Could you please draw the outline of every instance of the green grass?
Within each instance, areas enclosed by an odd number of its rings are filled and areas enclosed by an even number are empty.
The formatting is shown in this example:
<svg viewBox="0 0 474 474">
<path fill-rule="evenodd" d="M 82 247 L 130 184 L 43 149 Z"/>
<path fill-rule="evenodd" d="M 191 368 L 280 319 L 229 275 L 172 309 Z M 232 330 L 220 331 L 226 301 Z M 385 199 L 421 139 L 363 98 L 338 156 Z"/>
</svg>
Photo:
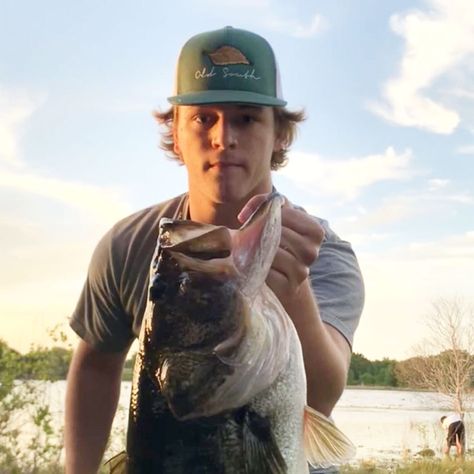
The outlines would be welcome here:
<svg viewBox="0 0 474 474">
<path fill-rule="evenodd" d="M 388 464 L 380 463 L 375 460 L 367 460 L 363 461 L 357 466 L 343 466 L 341 469 L 341 474 L 433 474 L 474 474 L 474 461 L 469 459 L 464 461 L 456 459 L 432 459 L 428 460 L 412 460 L 395 462 Z"/>
</svg>

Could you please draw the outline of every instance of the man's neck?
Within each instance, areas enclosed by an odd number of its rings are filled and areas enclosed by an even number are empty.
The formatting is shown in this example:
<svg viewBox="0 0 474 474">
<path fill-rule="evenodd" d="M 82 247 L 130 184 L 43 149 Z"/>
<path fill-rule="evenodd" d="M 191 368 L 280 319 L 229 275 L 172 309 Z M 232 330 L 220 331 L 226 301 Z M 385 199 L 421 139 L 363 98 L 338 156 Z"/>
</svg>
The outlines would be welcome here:
<svg viewBox="0 0 474 474">
<path fill-rule="evenodd" d="M 217 225 L 223 225 L 227 227 L 235 229 L 240 227 L 241 223 L 237 218 L 238 215 L 253 195 L 271 192 L 272 188 L 271 182 L 267 185 L 263 186 L 240 200 L 218 203 L 211 200 L 199 192 L 193 192 L 191 188 L 188 192 L 188 208 L 189 218 L 194 221 L 199 222 Z"/>
<path fill-rule="evenodd" d="M 203 202 L 192 198 L 191 193 L 189 196 L 189 216 L 193 221 L 218 225 L 223 225 L 230 228 L 237 228 L 241 226 L 237 218 L 238 213 L 243 208 L 247 201 L 240 203 L 210 203 L 207 205 L 203 205 Z"/>
</svg>

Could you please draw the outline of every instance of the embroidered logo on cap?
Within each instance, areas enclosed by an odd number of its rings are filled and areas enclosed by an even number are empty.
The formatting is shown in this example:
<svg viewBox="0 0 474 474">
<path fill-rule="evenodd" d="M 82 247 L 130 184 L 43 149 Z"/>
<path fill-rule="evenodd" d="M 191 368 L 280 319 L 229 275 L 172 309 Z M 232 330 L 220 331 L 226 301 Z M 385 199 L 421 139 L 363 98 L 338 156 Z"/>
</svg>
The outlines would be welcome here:
<svg viewBox="0 0 474 474">
<path fill-rule="evenodd" d="M 208 54 L 213 64 L 221 66 L 227 65 L 240 64 L 245 64 L 249 65 L 251 63 L 249 61 L 243 53 L 235 47 L 225 45 L 227 46 L 222 46 L 213 52 L 209 53 Z"/>
</svg>

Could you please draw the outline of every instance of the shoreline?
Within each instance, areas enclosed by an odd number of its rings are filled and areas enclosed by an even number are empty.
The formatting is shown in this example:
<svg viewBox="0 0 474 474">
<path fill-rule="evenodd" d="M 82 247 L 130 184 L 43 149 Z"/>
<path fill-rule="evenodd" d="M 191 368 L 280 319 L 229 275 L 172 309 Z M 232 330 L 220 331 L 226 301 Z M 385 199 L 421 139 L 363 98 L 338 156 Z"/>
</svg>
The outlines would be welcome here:
<svg viewBox="0 0 474 474">
<path fill-rule="evenodd" d="M 358 390 L 383 390 L 412 392 L 423 393 L 439 393 L 433 390 L 415 388 L 403 387 L 388 386 L 370 385 L 346 385 L 345 389 Z"/>
</svg>

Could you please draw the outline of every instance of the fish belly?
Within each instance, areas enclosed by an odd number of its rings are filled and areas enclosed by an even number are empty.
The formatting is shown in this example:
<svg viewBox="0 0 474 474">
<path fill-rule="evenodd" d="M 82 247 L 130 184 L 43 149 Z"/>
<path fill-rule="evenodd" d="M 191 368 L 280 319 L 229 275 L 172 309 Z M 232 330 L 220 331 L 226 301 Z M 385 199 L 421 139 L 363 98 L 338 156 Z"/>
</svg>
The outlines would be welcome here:
<svg viewBox="0 0 474 474">
<path fill-rule="evenodd" d="M 303 436 L 304 410 L 306 402 L 306 379 L 301 345 L 293 324 L 290 336 L 290 355 L 286 369 L 279 375 L 272 385 L 256 396 L 250 404 L 251 408 L 262 416 L 267 417 L 270 421 L 276 442 L 286 463 L 288 474 L 307 474 L 309 470 L 308 465 L 304 451 Z"/>
</svg>

